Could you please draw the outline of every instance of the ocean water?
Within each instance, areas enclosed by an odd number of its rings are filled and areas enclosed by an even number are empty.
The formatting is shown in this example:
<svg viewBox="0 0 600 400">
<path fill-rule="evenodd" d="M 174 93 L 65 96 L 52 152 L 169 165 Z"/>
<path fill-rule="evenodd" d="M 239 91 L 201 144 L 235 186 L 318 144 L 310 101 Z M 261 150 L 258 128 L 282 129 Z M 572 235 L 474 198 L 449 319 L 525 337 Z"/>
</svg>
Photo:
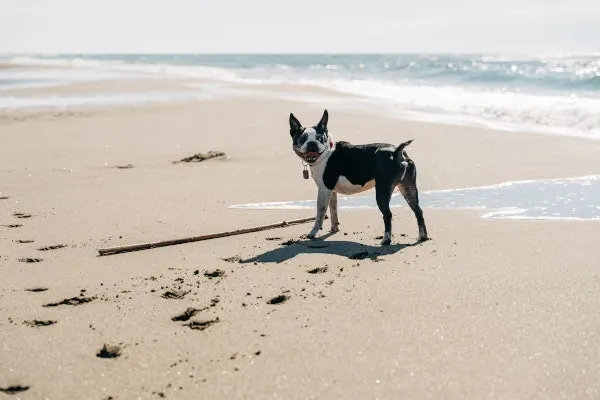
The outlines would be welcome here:
<svg viewBox="0 0 600 400">
<path fill-rule="evenodd" d="M 482 211 L 481 217 L 489 219 L 539 219 L 600 220 L 600 175 L 582 177 L 561 179 L 518 181 L 487 186 L 437 191 L 424 191 L 419 194 L 421 208 L 473 209 Z M 296 201 L 270 202 L 233 205 L 229 208 L 252 210 L 295 209 L 316 209 L 316 200 L 298 200 Z M 342 209 L 378 209 L 374 194 L 372 191 L 368 196 L 338 197 L 338 206 Z M 406 203 L 402 196 L 395 194 L 392 198 L 391 207 L 407 207 Z"/>
<path fill-rule="evenodd" d="M 77 70 L 78 77 L 85 80 L 107 79 L 114 76 L 141 77 L 182 77 L 191 81 L 208 79 L 216 82 L 242 84 L 253 86 L 279 83 L 316 86 L 354 96 L 353 106 L 363 108 L 368 107 L 402 117 L 518 131 L 522 130 L 550 134 L 569 135 L 600 140 L 600 54 L 537 56 L 415 54 L 300 55 L 196 55 L 192 54 L 122 55 L 37 55 L 0 57 L 0 62 L 42 67 L 54 66 L 55 75 L 49 79 L 46 75 L 29 77 L 0 70 L 0 105 L 2 101 L 2 88 L 35 85 L 66 84 L 74 78 L 64 71 Z M 303 99 L 312 102 L 327 102 L 328 98 L 316 98 L 312 96 Z M 272 92 L 272 96 L 283 96 L 281 92 Z"/>
</svg>

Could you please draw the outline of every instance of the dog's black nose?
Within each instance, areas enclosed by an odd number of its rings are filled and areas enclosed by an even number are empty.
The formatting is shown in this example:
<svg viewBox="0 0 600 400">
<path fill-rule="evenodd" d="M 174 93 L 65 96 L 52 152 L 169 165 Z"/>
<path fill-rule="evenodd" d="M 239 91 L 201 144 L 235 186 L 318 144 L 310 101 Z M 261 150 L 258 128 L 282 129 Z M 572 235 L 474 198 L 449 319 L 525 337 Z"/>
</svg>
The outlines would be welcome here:
<svg viewBox="0 0 600 400">
<path fill-rule="evenodd" d="M 319 148 L 316 142 L 312 141 L 310 142 L 308 142 L 306 146 L 306 152 L 319 152 Z"/>
</svg>

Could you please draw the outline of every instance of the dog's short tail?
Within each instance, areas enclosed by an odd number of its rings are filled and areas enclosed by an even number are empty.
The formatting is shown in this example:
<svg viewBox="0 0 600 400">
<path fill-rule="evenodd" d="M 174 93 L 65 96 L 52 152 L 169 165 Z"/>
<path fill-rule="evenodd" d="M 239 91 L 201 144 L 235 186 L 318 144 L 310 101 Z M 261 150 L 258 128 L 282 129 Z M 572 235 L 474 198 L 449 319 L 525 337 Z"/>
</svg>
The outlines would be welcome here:
<svg viewBox="0 0 600 400">
<path fill-rule="evenodd" d="M 395 151 L 395 158 L 398 162 L 403 168 L 403 172 L 401 177 L 401 181 L 404 180 L 409 167 L 410 158 L 409 158 L 404 149 L 412 143 L 413 139 L 407 141 L 400 144 Z"/>
<path fill-rule="evenodd" d="M 399 160 L 404 158 L 405 157 L 404 153 L 404 149 L 413 142 L 414 139 L 410 139 L 412 140 L 409 140 L 400 144 L 395 151 L 398 156 L 401 156 L 397 158 L 399 159 Z"/>
</svg>

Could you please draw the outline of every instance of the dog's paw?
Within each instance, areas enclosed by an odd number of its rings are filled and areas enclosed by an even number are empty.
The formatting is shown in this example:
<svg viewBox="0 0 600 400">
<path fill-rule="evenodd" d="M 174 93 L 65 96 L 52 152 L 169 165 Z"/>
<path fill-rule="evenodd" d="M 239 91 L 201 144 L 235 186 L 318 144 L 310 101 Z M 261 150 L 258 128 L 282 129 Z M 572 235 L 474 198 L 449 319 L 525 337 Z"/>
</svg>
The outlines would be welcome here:
<svg viewBox="0 0 600 400">
<path fill-rule="evenodd" d="M 382 246 L 386 246 L 391 244 L 391 234 L 387 233 L 385 233 L 382 240 L 380 242 Z"/>
<path fill-rule="evenodd" d="M 314 227 L 312 231 L 311 229 L 311 232 L 306 236 L 310 239 L 315 239 L 316 236 L 319 230 L 320 229 L 315 228 Z"/>
<path fill-rule="evenodd" d="M 332 225 L 330 231 L 332 233 L 336 233 L 340 231 L 339 225 Z"/>
<path fill-rule="evenodd" d="M 428 236 L 428 234 L 426 228 L 423 226 L 419 226 L 419 235 L 418 242 L 424 242 L 430 239 Z"/>
</svg>

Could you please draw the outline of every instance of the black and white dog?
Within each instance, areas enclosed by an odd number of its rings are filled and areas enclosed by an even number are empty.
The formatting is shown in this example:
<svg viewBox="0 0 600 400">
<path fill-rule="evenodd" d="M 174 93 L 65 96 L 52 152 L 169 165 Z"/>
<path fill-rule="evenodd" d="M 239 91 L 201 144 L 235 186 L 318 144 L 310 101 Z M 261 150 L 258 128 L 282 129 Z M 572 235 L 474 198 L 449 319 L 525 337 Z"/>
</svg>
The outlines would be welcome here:
<svg viewBox="0 0 600 400">
<path fill-rule="evenodd" d="M 322 227 L 328 204 L 331 212 L 331 232 L 339 232 L 339 224 L 337 208 L 337 193 L 348 195 L 362 192 L 375 187 L 377 204 L 383 215 L 385 230 L 381 245 L 391 244 L 391 227 L 392 215 L 389 205 L 394 188 L 397 187 L 415 214 L 419 229 L 419 241 L 427 240 L 428 236 L 422 211 L 419 205 L 415 165 L 404 150 L 413 140 L 408 141 L 396 146 L 390 144 L 378 143 L 362 145 L 355 145 L 342 141 L 334 143 L 328 133 L 328 113 L 326 109 L 319 123 L 312 127 L 304 127 L 292 113 L 289 118 L 290 132 L 293 142 L 293 149 L 299 157 L 309 165 L 311 173 L 318 187 L 317 212 L 314 226 L 308 237 L 313 239 Z"/>
</svg>

